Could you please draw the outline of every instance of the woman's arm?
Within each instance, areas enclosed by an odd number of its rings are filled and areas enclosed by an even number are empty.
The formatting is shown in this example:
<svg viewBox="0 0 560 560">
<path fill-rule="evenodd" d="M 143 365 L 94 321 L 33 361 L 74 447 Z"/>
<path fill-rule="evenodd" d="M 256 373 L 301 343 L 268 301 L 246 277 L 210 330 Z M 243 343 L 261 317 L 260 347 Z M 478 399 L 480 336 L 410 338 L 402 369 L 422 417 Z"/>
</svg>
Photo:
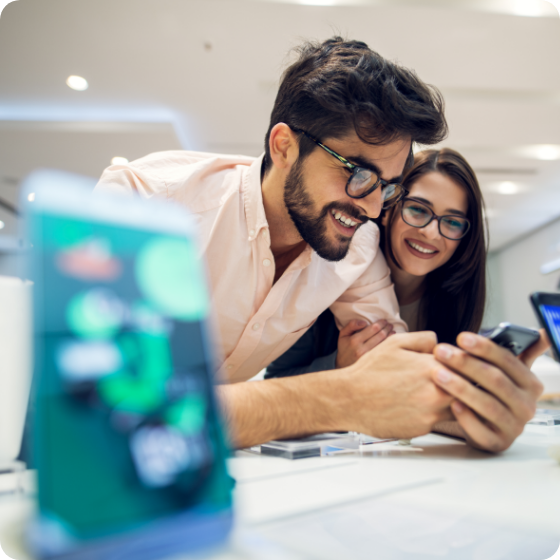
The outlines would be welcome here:
<svg viewBox="0 0 560 560">
<path fill-rule="evenodd" d="M 312 327 L 286 352 L 267 367 L 265 379 L 284 377 L 335 369 L 338 330 L 332 313 L 327 309 L 320 316 Z"/>
</svg>

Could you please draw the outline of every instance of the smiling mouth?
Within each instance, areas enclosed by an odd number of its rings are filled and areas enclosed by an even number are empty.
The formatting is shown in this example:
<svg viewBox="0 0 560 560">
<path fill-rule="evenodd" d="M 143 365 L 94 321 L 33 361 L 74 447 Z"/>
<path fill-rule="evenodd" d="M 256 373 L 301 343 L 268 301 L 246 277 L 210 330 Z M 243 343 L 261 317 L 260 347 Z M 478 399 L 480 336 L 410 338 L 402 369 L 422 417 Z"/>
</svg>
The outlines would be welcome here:
<svg viewBox="0 0 560 560">
<path fill-rule="evenodd" d="M 407 239 L 408 240 L 405 240 L 408 245 L 417 251 L 422 253 L 425 254 L 433 254 L 438 252 L 437 250 L 433 250 L 425 248 Z"/>
<path fill-rule="evenodd" d="M 343 213 L 338 210 L 332 209 L 331 213 L 336 220 L 344 227 L 350 229 L 356 226 L 360 223 L 343 214 Z"/>
</svg>

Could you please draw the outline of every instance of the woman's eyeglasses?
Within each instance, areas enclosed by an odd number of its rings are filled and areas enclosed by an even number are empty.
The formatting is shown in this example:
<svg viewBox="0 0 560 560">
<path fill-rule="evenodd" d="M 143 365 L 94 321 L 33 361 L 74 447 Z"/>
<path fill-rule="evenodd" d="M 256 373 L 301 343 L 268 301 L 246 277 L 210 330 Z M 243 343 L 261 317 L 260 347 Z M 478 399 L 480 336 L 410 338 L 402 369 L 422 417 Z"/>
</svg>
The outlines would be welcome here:
<svg viewBox="0 0 560 560">
<path fill-rule="evenodd" d="M 382 190 L 383 209 L 389 208 L 398 202 L 406 192 L 403 186 L 399 183 L 390 183 L 380 178 L 377 173 L 369 169 L 352 164 L 348 160 L 317 140 L 312 136 L 306 132 L 296 127 L 291 127 L 294 132 L 301 133 L 314 142 L 331 155 L 338 159 L 351 173 L 345 188 L 347 195 L 352 198 L 359 199 L 366 197 L 381 186 Z"/>
<path fill-rule="evenodd" d="M 407 197 L 402 200 L 401 214 L 403 221 L 410 226 L 418 228 L 424 228 L 435 219 L 438 221 L 439 233 L 444 237 L 451 240 L 458 240 L 464 237 L 467 233 L 470 227 L 470 221 L 466 218 L 455 215 L 449 215 L 437 216 L 427 205 L 412 198 Z"/>
</svg>

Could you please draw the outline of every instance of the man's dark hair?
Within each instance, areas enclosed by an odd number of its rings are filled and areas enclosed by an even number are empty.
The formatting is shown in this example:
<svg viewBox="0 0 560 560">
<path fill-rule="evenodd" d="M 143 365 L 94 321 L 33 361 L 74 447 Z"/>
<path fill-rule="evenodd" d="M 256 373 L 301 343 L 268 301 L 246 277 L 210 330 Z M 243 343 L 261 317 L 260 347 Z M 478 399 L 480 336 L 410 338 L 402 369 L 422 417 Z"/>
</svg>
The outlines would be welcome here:
<svg viewBox="0 0 560 560">
<path fill-rule="evenodd" d="M 271 167 L 269 144 L 270 132 L 276 124 L 282 122 L 292 127 L 301 129 L 320 140 L 330 137 L 341 138 L 354 130 L 362 141 L 375 145 L 384 145 L 402 137 L 411 137 L 413 142 L 426 145 L 438 143 L 447 136 L 447 125 L 444 114 L 444 100 L 437 89 L 422 82 L 414 72 L 387 60 L 360 41 L 346 41 L 339 37 L 334 37 L 321 43 L 307 42 L 297 48 L 300 57 L 284 72 L 271 116 L 270 124 L 265 139 L 265 173 Z M 299 139 L 301 159 L 305 158 L 316 145 L 302 134 Z"/>
</svg>

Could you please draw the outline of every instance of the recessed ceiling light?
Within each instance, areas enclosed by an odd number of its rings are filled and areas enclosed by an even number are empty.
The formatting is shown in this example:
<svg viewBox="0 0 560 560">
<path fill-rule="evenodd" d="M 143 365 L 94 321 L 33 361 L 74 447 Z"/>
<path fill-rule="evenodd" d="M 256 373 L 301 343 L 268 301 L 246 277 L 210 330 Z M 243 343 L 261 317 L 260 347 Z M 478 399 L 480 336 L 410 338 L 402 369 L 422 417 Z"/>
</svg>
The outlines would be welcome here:
<svg viewBox="0 0 560 560">
<path fill-rule="evenodd" d="M 67 78 L 66 83 L 70 88 L 79 91 L 83 91 L 88 89 L 89 85 L 86 79 L 80 76 L 72 75 Z"/>
<path fill-rule="evenodd" d="M 497 191 L 501 194 L 510 195 L 515 194 L 519 192 L 519 188 L 518 185 L 510 181 L 505 181 L 500 183 L 499 183 L 497 187 Z"/>
<path fill-rule="evenodd" d="M 0 221 L 0 229 L 3 229 L 5 227 L 5 223 L 2 221 Z"/>
<path fill-rule="evenodd" d="M 111 159 L 111 164 L 114 165 L 124 165 L 128 163 L 129 161 L 127 158 L 118 156 L 116 156 Z"/>
<path fill-rule="evenodd" d="M 28 201 L 33 202 L 35 199 L 35 193 L 29 193 L 28 198 L 27 196 L 28 200 Z"/>
<path fill-rule="evenodd" d="M 299 3 L 303 5 L 327 6 L 333 6 L 337 4 L 336 0 L 299 0 Z"/>
</svg>

